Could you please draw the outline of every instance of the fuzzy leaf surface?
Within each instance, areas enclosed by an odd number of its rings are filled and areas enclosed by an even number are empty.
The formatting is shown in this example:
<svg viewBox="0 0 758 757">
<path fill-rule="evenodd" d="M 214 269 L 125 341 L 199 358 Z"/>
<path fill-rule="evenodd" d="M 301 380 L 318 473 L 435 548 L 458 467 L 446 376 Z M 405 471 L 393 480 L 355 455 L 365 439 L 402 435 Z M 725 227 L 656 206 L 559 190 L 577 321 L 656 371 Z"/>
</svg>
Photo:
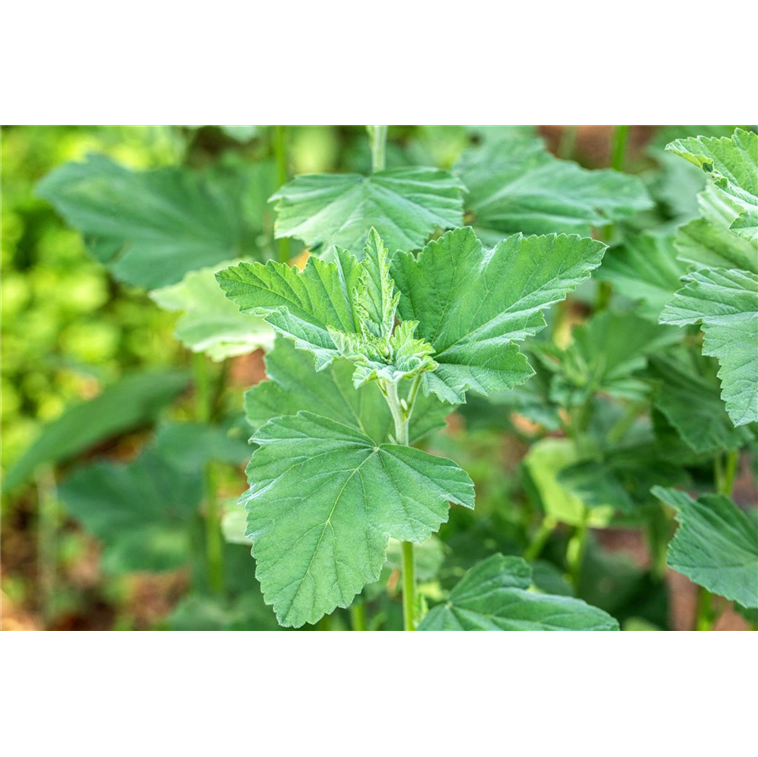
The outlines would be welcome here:
<svg viewBox="0 0 758 757">
<path fill-rule="evenodd" d="M 706 366 L 697 365 L 692 361 L 657 358 L 650 362 L 649 372 L 652 379 L 657 382 L 657 388 L 653 398 L 655 406 L 675 428 L 683 439 L 695 452 L 703 454 L 720 450 L 732 450 L 740 448 L 752 439 L 752 434 L 744 427 L 734 427 L 719 396 L 719 387 L 715 374 L 705 370 Z M 706 360 L 698 356 L 700 361 Z"/>
<path fill-rule="evenodd" d="M 333 253 L 336 247 L 346 248 L 358 256 L 362 256 L 370 228 L 375 227 L 392 254 L 398 249 L 411 250 L 420 248 L 436 228 L 445 229 L 462 225 L 463 219 L 463 185 L 452 174 L 432 168 L 408 167 L 377 172 L 368 177 L 357 174 L 319 174 L 299 176 L 284 186 L 271 197 L 277 212 L 276 237 L 296 237 L 320 254 Z"/>
<path fill-rule="evenodd" d="M 356 291 L 362 270 L 356 259 L 347 250 L 337 250 L 335 262 L 326 262 L 314 256 L 310 257 L 303 272 L 286 264 L 269 261 L 266 265 L 244 263 L 220 271 L 216 276 L 227 297 L 243 312 L 262 317 L 279 333 L 292 339 L 298 348 L 312 352 L 316 359 L 316 370 L 322 370 L 341 354 L 330 333 L 334 331 L 350 335 L 358 333 L 358 320 L 354 308 Z"/>
<path fill-rule="evenodd" d="M 672 238 L 650 234 L 634 237 L 621 246 L 611 248 L 604 257 L 602 265 L 595 275 L 596 279 L 611 281 L 620 294 L 639 304 L 638 314 L 656 323 L 661 312 L 674 293 L 679 289 L 681 277 L 687 272 L 687 268 L 677 257 Z"/>
<path fill-rule="evenodd" d="M 695 501 L 682 491 L 655 487 L 652 492 L 663 502 L 675 508 L 680 526 L 669 546 L 667 565 L 710 591 L 738 603 L 747 608 L 758 608 L 758 530 L 756 522 L 724 495 L 705 495 Z"/>
<path fill-rule="evenodd" d="M 455 172 L 467 187 L 466 210 L 474 216 L 473 225 L 481 239 L 488 244 L 494 244 L 506 235 L 521 232 L 526 234 L 569 233 L 588 236 L 592 228 L 610 223 L 651 207 L 652 203 L 642 182 L 637 178 L 611 170 L 586 170 L 573 162 L 554 158 L 544 147 L 542 140 L 530 136 L 516 135 L 505 139 L 486 143 L 465 153 L 455 166 Z"/>
<path fill-rule="evenodd" d="M 257 573 L 267 603 L 272 604 L 281 624 L 298 627 L 307 622 L 312 623 L 338 606 L 347 607 L 364 585 L 379 578 L 389 537 L 418 543 L 429 537 L 448 518 L 449 502 L 473 508 L 474 500 L 473 484 L 467 474 L 453 462 L 409 447 L 377 443 L 349 426 L 303 411 L 294 416 L 276 418 L 257 431 L 252 440 L 261 446 L 253 455 L 247 471 L 251 486 L 241 500 L 246 506 L 248 531 L 257 563 Z"/>
<path fill-rule="evenodd" d="M 599 266 L 605 247 L 602 243 L 574 236 L 554 235 L 526 237 L 515 235 L 501 242 L 492 251 L 486 251 L 470 227 L 449 232 L 427 245 L 417 257 L 403 252 L 393 258 L 392 275 L 402 294 L 399 305 L 401 319 L 419 321 L 417 335 L 432 345 L 437 369 L 424 374 L 423 385 L 425 394 L 433 392 L 446 402 L 463 403 L 468 389 L 486 395 L 494 391 L 508 390 L 528 379 L 534 372 L 515 344 L 545 327 L 542 311 L 564 298 Z"/>
<path fill-rule="evenodd" d="M 453 589 L 447 602 L 432 609 L 421 622 L 419 631 L 611 631 L 618 630 L 618 623 L 605 612 L 571 597 L 550 595 L 527 591 L 532 582 L 532 569 L 524 559 L 496 554 L 478 564 L 468 572 Z"/>
<path fill-rule="evenodd" d="M 324 370 L 316 374 L 313 355 L 295 348 L 289 340 L 278 338 L 272 351 L 265 356 L 266 371 L 270 380 L 262 382 L 245 393 L 245 408 L 248 421 L 255 430 L 274 418 L 316 408 L 321 416 L 346 425 L 367 436 L 378 444 L 388 441 L 394 432 L 394 424 L 388 407 L 377 385 L 373 383 L 354 389 L 352 376 L 355 367 L 347 360 L 337 360 Z M 412 445 L 431 432 L 444 426 L 446 418 L 454 408 L 432 395 L 428 397 L 418 394 L 409 426 L 409 440 Z M 409 387 L 406 382 L 399 387 L 400 397 L 406 397 Z"/>
<path fill-rule="evenodd" d="M 758 275 L 745 271 L 714 268 L 694 272 L 683 278 L 684 286 L 667 305 L 660 317 L 660 323 L 682 326 L 700 322 L 704 335 L 703 354 L 717 358 L 721 368 L 718 374 L 722 385 L 722 395 L 727 411 L 736 427 L 758 420 Z"/>
<path fill-rule="evenodd" d="M 682 157 L 701 168 L 711 176 L 714 185 L 723 195 L 725 200 L 734 206 L 737 214 L 729 227 L 732 232 L 752 243 L 758 243 L 758 134 L 737 128 L 731 137 L 695 137 L 677 140 L 668 145 L 666 149 Z"/>
</svg>

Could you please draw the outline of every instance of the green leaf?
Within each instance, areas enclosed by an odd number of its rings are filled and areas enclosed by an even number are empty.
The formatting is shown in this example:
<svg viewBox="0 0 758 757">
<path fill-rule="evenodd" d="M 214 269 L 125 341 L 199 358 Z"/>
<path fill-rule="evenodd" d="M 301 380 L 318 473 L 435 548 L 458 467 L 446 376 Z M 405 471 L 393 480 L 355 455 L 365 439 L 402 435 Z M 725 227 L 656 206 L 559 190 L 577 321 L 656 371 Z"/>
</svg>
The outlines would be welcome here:
<svg viewBox="0 0 758 757">
<path fill-rule="evenodd" d="M 106 571 L 117 574 L 140 570 L 159 571 L 177 568 L 187 563 L 190 552 L 190 527 L 196 518 L 204 489 L 202 471 L 178 468 L 167 462 L 158 449 L 149 447 L 133 463 L 121 464 L 100 462 L 78 469 L 66 479 L 59 491 L 61 500 L 66 510 L 104 544 L 103 566 Z"/>
<path fill-rule="evenodd" d="M 496 554 L 481 562 L 469 571 L 451 592 L 448 602 L 432 609 L 421 622 L 419 630 L 426 631 L 618 631 L 618 623 L 606 613 L 571 597 L 550 595 L 527 591 L 532 581 L 532 571 L 524 559 Z"/>
<path fill-rule="evenodd" d="M 540 139 L 517 135 L 506 139 L 486 143 L 464 154 L 455 166 L 455 171 L 467 188 L 466 209 L 474 218 L 472 224 L 484 243 L 494 244 L 505 235 L 514 233 L 537 234 L 564 232 L 588 236 L 592 227 L 602 226 L 653 206 L 641 181 L 637 178 L 611 170 L 589 171 L 572 162 L 556 159 L 546 151 Z"/>
<path fill-rule="evenodd" d="M 65 164 L 45 177 L 37 187 L 38 194 L 52 204 L 68 223 L 83 234 L 102 263 L 108 263 L 117 279 L 151 289 L 179 282 L 187 272 L 255 252 L 255 241 L 260 232 L 258 217 L 247 214 L 245 203 L 253 184 L 270 185 L 273 177 L 270 167 L 261 167 L 254 170 L 224 169 L 201 173 L 182 168 L 168 168 L 142 172 L 129 170 L 100 155 L 90 155 L 86 162 Z"/>
<path fill-rule="evenodd" d="M 631 314 L 622 314 L 607 310 L 596 314 L 587 322 L 572 331 L 573 340 L 563 351 L 552 343 L 536 344 L 533 351 L 545 366 L 556 373 L 550 392 L 551 399 L 566 408 L 578 406 L 600 391 L 615 397 L 635 400 L 644 398 L 649 392 L 649 385 L 634 375 L 646 367 L 648 356 L 679 340 L 680 336 L 676 329 L 666 328 Z"/>
<path fill-rule="evenodd" d="M 271 348 L 274 338 L 273 330 L 262 320 L 240 312 L 239 308 L 227 298 L 216 280 L 214 267 L 188 273 L 180 283 L 152 291 L 150 296 L 161 308 L 171 311 L 183 311 L 175 332 L 176 338 L 194 352 L 203 352 L 217 362 L 227 358 L 247 354 L 259 348 L 266 350 Z"/>
<path fill-rule="evenodd" d="M 367 384 L 355 390 L 352 379 L 354 366 L 346 360 L 336 360 L 326 369 L 316 374 L 313 355 L 296 349 L 290 341 L 278 338 L 271 352 L 266 355 L 266 371 L 269 379 L 248 390 L 245 395 L 245 408 L 248 421 L 256 430 L 273 418 L 295 414 L 302 410 L 318 409 L 319 415 L 349 426 L 367 436 L 377 443 L 388 441 L 394 432 L 394 425 L 389 408 L 376 384 Z M 449 404 L 443 403 L 434 396 L 425 397 L 418 394 L 409 426 L 410 444 L 415 443 L 431 432 L 445 425 L 445 419 L 453 409 Z M 406 398 L 409 387 L 401 384 L 400 397 Z"/>
<path fill-rule="evenodd" d="M 736 427 L 758 420 L 758 307 L 758 275 L 745 271 L 720 269 L 716 268 L 694 272 L 683 278 L 684 286 L 669 303 L 661 314 L 660 323 L 681 326 L 700 322 L 705 335 L 703 354 L 717 358 L 721 367 L 718 375 L 722 383 L 722 394 L 727 411 Z"/>
<path fill-rule="evenodd" d="M 163 407 L 173 401 L 188 384 L 188 374 L 180 371 L 151 371 L 128 376 L 105 388 L 100 395 L 91 400 L 67 408 L 59 418 L 45 425 L 39 437 L 30 448 L 8 471 L 3 481 L 3 493 L 8 492 L 24 484 L 32 476 L 39 465 L 63 462 L 105 440 L 153 421 Z"/>
<path fill-rule="evenodd" d="M 316 370 L 322 370 L 341 354 L 330 333 L 358 334 L 358 321 L 355 311 L 355 296 L 362 270 L 357 260 L 347 251 L 341 249 L 336 252 L 335 262 L 327 262 L 311 256 L 302 272 L 286 264 L 269 261 L 266 265 L 243 263 L 219 272 L 216 277 L 227 297 L 245 313 L 263 317 L 277 332 L 294 340 L 295 346 L 313 353 L 316 358 Z"/>
<path fill-rule="evenodd" d="M 752 435 L 747 429 L 734 427 L 719 396 L 719 388 L 715 373 L 705 372 L 705 366 L 689 361 L 657 358 L 650 363 L 649 372 L 652 378 L 659 383 L 654 396 L 654 404 L 676 429 L 682 438 L 695 452 L 700 453 L 738 449 L 750 441 Z"/>
<path fill-rule="evenodd" d="M 683 492 L 655 487 L 652 493 L 663 502 L 675 508 L 680 526 L 669 546 L 668 565 L 709 591 L 737 602 L 747 608 L 758 608 L 758 529 L 755 523 L 727 497 L 722 495 L 705 495 L 695 501 Z"/>
<path fill-rule="evenodd" d="M 666 149 L 684 158 L 705 171 L 713 179 L 713 184 L 722 195 L 723 200 L 734 207 L 736 215 L 729 228 L 734 233 L 752 243 L 758 243 L 758 134 L 737 128 L 731 137 L 695 137 L 674 141 Z"/>
<path fill-rule="evenodd" d="M 392 252 L 398 249 L 409 250 L 420 248 L 435 229 L 456 227 L 462 225 L 462 186 L 456 178 L 447 172 L 431 168 L 409 167 L 377 172 L 368 177 L 356 174 L 323 174 L 299 176 L 284 186 L 271 197 L 277 212 L 276 237 L 297 237 L 319 254 L 332 253 L 336 247 L 346 248 L 358 256 L 362 254 L 370 229 L 374 227 Z"/>
<path fill-rule="evenodd" d="M 711 222 L 704 218 L 690 222 L 680 227 L 675 234 L 674 243 L 679 259 L 698 268 L 709 267 L 737 268 L 758 273 L 758 254 L 750 243 L 730 231 L 727 225 Z M 700 196 L 701 200 L 704 192 Z"/>
<path fill-rule="evenodd" d="M 231 437 L 225 428 L 202 423 L 169 423 L 159 429 L 156 438 L 156 443 L 166 461 L 177 468 L 189 471 L 204 469 L 208 462 L 215 461 L 231 464 L 240 464 L 250 456 L 250 449 L 246 439 Z"/>
<path fill-rule="evenodd" d="M 515 344 L 546 326 L 541 311 L 559 301 L 589 276 L 600 263 L 605 247 L 602 243 L 574 236 L 550 235 L 535 237 L 513 236 L 499 243 L 494 250 L 486 253 L 470 227 L 449 232 L 427 245 L 417 258 L 409 253 L 398 254 L 393 260 L 392 275 L 402 294 L 399 305 L 401 319 L 419 321 L 418 334 L 434 347 L 437 369 L 423 375 L 424 394 L 433 392 L 446 402 L 463 403 L 468 389 L 484 394 L 510 389 L 528 379 L 534 372 Z"/>
<path fill-rule="evenodd" d="M 634 237 L 621 246 L 611 248 L 604 257 L 602 265 L 595 274 L 596 279 L 611 281 L 620 294 L 639 304 L 637 312 L 643 317 L 656 322 L 663 308 L 680 286 L 680 279 L 687 271 L 687 267 L 677 260 L 672 237 L 649 234 Z"/>
<path fill-rule="evenodd" d="M 429 537 L 448 517 L 449 502 L 473 508 L 473 482 L 455 463 L 409 447 L 375 443 L 372 439 L 343 424 L 304 411 L 293 416 L 274 419 L 256 433 L 252 440 L 261 446 L 253 455 L 247 472 L 252 486 L 243 498 L 248 515 L 248 535 L 253 541 L 253 554 L 257 562 L 257 574 L 267 603 L 272 604 L 281 624 L 298 627 L 307 622 L 313 623 L 336 607 L 347 607 L 364 585 L 379 578 L 389 537 L 418 543 Z"/>
<path fill-rule="evenodd" d="M 541 500 L 545 512 L 559 522 L 574 526 L 580 526 L 585 522 L 592 527 L 603 527 L 608 525 L 612 518 L 615 506 L 591 506 L 599 503 L 592 501 L 585 502 L 559 479 L 563 471 L 580 460 L 573 443 L 567 439 L 548 438 L 532 445 L 524 460 L 524 466 Z"/>
<path fill-rule="evenodd" d="M 361 276 L 355 304 L 364 337 L 376 339 L 387 344 L 394 328 L 396 312 L 400 293 L 395 291 L 394 283 L 391 277 L 387 250 L 375 229 L 371 228 L 365 250 Z"/>
<path fill-rule="evenodd" d="M 657 484 L 674 485 L 686 480 L 686 473 L 679 465 L 665 458 L 661 449 L 656 446 L 653 439 L 644 439 L 644 441 L 603 447 L 594 459 L 581 460 L 561 470 L 557 481 L 581 499 L 586 508 L 613 508 L 627 514 L 633 514 L 636 507 L 650 502 L 650 488 Z"/>
<path fill-rule="evenodd" d="M 278 625 L 274 615 L 264 603 L 260 592 L 252 592 L 232 598 L 199 594 L 190 594 L 184 597 L 172 611 L 166 622 L 171 631 L 275 631 L 282 630 Z"/>
</svg>

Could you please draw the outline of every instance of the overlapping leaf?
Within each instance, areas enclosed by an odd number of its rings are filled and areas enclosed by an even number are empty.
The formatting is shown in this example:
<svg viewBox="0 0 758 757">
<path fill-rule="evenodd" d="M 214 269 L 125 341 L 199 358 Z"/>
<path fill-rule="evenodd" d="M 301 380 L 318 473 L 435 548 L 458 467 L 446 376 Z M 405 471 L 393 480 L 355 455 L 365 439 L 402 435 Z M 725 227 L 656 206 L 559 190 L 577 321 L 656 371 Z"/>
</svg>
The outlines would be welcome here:
<svg viewBox="0 0 758 757">
<path fill-rule="evenodd" d="M 116 573 L 144 570 L 158 571 L 176 568 L 186 564 L 190 553 L 190 525 L 196 517 L 204 489 L 202 470 L 197 468 L 191 471 L 177 467 L 167 462 L 157 449 L 149 448 L 135 461 L 126 465 L 107 462 L 97 463 L 78 469 L 65 481 L 60 490 L 60 496 L 66 510 L 104 544 L 103 566 L 106 570 Z"/>
<path fill-rule="evenodd" d="M 508 138 L 487 143 L 464 154 L 456 165 L 455 171 L 467 188 L 466 209 L 472 216 L 477 235 L 487 244 L 494 244 L 508 234 L 519 232 L 534 234 L 561 232 L 589 235 L 592 227 L 605 225 L 651 207 L 652 203 L 641 181 L 637 178 L 610 170 L 589 171 L 570 161 L 556 159 L 546 151 L 541 140 L 530 136 L 515 135 Z"/>
<path fill-rule="evenodd" d="M 282 625 L 300 626 L 307 622 L 312 623 L 338 606 L 346 607 L 365 584 L 377 579 L 384 561 L 388 537 L 419 543 L 432 534 L 447 518 L 449 502 L 473 508 L 473 485 L 467 474 L 452 462 L 409 447 L 379 443 L 346 425 L 306 412 L 275 419 L 258 430 L 253 439 L 261 447 L 254 453 L 247 471 L 252 486 L 243 498 L 248 514 L 248 536 L 252 538 L 258 576 L 267 603 L 272 604 Z"/>
<path fill-rule="evenodd" d="M 162 309 L 183 312 L 175 331 L 176 338 L 193 351 L 206 353 L 212 360 L 220 361 L 230 357 L 247 354 L 259 348 L 270 349 L 274 339 L 273 330 L 262 320 L 241 313 L 238 307 L 226 297 L 218 285 L 213 267 L 188 273 L 180 283 L 152 291 L 151 297 Z"/>
<path fill-rule="evenodd" d="M 393 254 L 397 249 L 412 250 L 422 246 L 434 230 L 460 226 L 463 220 L 462 197 L 463 187 L 457 178 L 446 172 L 431 168 L 411 167 L 379 171 L 368 177 L 356 174 L 324 174 L 299 176 L 281 188 L 272 197 L 277 212 L 276 237 L 295 237 L 320 254 L 333 253 L 336 247 L 346 248 L 358 256 L 362 256 L 370 228 L 375 228 Z"/>
<path fill-rule="evenodd" d="M 605 612 L 572 597 L 543 594 L 527 591 L 532 582 L 532 570 L 524 559 L 497 554 L 481 562 L 468 572 L 452 591 L 447 602 L 432 609 L 421 622 L 419 631 L 611 631 L 618 630 L 618 623 Z"/>
<path fill-rule="evenodd" d="M 681 228 L 674 240 L 681 258 L 699 268 L 684 279 L 684 286 L 662 312 L 661 322 L 682 325 L 700 323 L 705 334 L 703 354 L 716 357 L 721 366 L 722 395 L 732 422 L 737 426 L 758 420 L 758 265 L 758 135 L 737 128 L 731 138 L 689 138 L 673 142 L 667 149 L 699 166 L 711 177 L 712 181 L 699 198 L 702 218 Z"/>
<path fill-rule="evenodd" d="M 706 453 L 726 449 L 737 449 L 750 441 L 752 434 L 744 427 L 734 427 L 719 396 L 719 389 L 715 374 L 708 371 L 708 365 L 696 364 L 682 355 L 681 359 L 666 359 L 659 357 L 652 361 L 649 367 L 650 376 L 658 385 L 653 399 L 656 407 L 676 429 L 687 444 L 697 453 Z"/>
<path fill-rule="evenodd" d="M 636 374 L 646 366 L 648 356 L 666 346 L 679 341 L 679 334 L 676 329 L 666 328 L 631 314 L 618 314 L 611 311 L 602 311 L 572 331 L 573 340 L 564 350 L 551 343 L 535 345 L 535 353 L 547 368 L 555 373 L 550 392 L 551 399 L 567 409 L 579 405 L 599 391 L 619 398 L 640 399 L 649 392 L 647 384 Z"/>
<path fill-rule="evenodd" d="M 358 336 L 359 324 L 355 309 L 355 296 L 362 272 L 360 264 L 348 251 L 340 249 L 335 254 L 335 262 L 327 262 L 311 255 L 303 272 L 286 264 L 269 261 L 266 265 L 242 263 L 237 266 L 222 270 L 215 276 L 228 298 L 244 312 L 263 317 L 278 332 L 292 339 L 297 347 L 312 352 L 316 359 L 316 369 L 321 370 L 342 354 L 332 338 L 332 332 Z"/>
<path fill-rule="evenodd" d="M 752 243 L 758 244 L 758 134 L 737 128 L 731 137 L 696 137 L 677 140 L 666 146 L 668 150 L 684 158 L 710 174 L 716 187 L 722 195 L 722 199 L 734 208 L 736 215 L 729 227 L 732 232 Z"/>
<path fill-rule="evenodd" d="M 542 311 L 565 296 L 589 276 L 600 263 L 605 247 L 602 243 L 576 236 L 554 235 L 526 237 L 515 235 L 503 241 L 492 251 L 486 252 L 470 227 L 449 232 L 430 244 L 416 257 L 409 253 L 396 255 L 392 264 L 392 275 L 402 294 L 399 305 L 401 319 L 419 321 L 418 335 L 433 346 L 437 369 L 423 374 L 424 393 L 433 392 L 447 402 L 462 403 L 469 389 L 483 394 L 510 389 L 530 377 L 534 372 L 515 344 L 545 327 Z"/>
<path fill-rule="evenodd" d="M 687 271 L 687 267 L 677 258 L 672 237 L 647 234 L 634 237 L 621 246 L 611 248 L 604 257 L 603 263 L 595 275 L 597 279 L 611 281 L 620 294 L 639 304 L 638 312 L 641 316 L 656 322 L 663 308 L 680 286 L 680 279 Z"/>
<path fill-rule="evenodd" d="M 266 357 L 266 371 L 270 380 L 260 383 L 245 393 L 245 406 L 247 419 L 255 430 L 274 418 L 285 415 L 293 415 L 302 410 L 317 410 L 320 415 L 349 426 L 367 436 L 378 444 L 390 440 L 395 430 L 390 411 L 377 385 L 373 383 L 355 389 L 352 380 L 354 366 L 346 360 L 336 360 L 326 369 L 316 374 L 313 356 L 294 347 L 290 341 L 278 338 L 274 348 Z M 432 395 L 428 397 L 418 394 L 409 423 L 409 442 L 413 444 L 431 432 L 442 427 L 453 408 Z M 406 398 L 409 387 L 407 381 L 399 387 L 401 398 Z"/>
<path fill-rule="evenodd" d="M 101 155 L 90 155 L 86 162 L 65 164 L 48 175 L 38 186 L 39 195 L 50 202 L 72 226 L 81 232 L 98 258 L 109 265 L 118 280 L 152 289 L 176 283 L 189 271 L 213 265 L 222 261 L 255 254 L 261 214 L 248 212 L 247 205 L 257 190 L 273 187 L 273 170 L 265 164 L 251 169 L 225 169 L 203 173 L 181 168 L 169 168 L 142 172 L 129 170 Z"/>
<path fill-rule="evenodd" d="M 704 335 L 703 354 L 717 358 L 721 367 L 718 375 L 722 382 L 722 397 L 726 404 L 727 411 L 736 427 L 758 420 L 758 275 L 745 271 L 712 268 L 694 272 L 683 278 L 684 286 L 669 303 L 661 314 L 661 323 L 681 326 L 700 322 Z"/>
<path fill-rule="evenodd" d="M 694 501 L 685 492 L 657 487 L 652 492 L 662 501 L 675 508 L 680 526 L 669 547 L 668 565 L 710 591 L 738 603 L 747 608 L 758 608 L 758 530 L 755 523 L 728 498 L 722 495 L 706 495 Z"/>
</svg>

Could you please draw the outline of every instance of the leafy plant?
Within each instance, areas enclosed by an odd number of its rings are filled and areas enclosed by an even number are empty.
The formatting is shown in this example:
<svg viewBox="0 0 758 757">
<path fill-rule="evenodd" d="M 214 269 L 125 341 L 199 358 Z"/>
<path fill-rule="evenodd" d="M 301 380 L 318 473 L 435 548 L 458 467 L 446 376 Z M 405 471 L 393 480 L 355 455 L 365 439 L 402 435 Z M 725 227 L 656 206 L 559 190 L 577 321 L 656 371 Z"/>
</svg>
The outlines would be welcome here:
<svg viewBox="0 0 758 757">
<path fill-rule="evenodd" d="M 666 128 L 654 141 L 641 173 L 628 151 L 630 127 L 616 127 L 611 137 L 611 168 L 590 169 L 551 154 L 532 129 L 398 130 L 388 144 L 386 126 L 353 133 L 339 161 L 289 179 L 294 163 L 289 127 L 216 130 L 210 153 L 202 152 L 202 128 L 186 129 L 183 165 L 146 171 L 128 169 L 101 155 L 57 168 L 38 187 L 119 281 L 146 288 L 156 306 L 179 314 L 174 336 L 193 353 L 194 405 L 181 400 L 129 462 L 97 461 L 72 469 L 59 491 L 65 510 L 100 542 L 106 574 L 175 570 L 189 574 L 189 590 L 161 625 L 177 629 L 330 628 L 430 630 L 606 630 L 673 627 L 665 580 L 668 567 L 699 585 L 695 628 L 710 629 L 729 603 L 749 620 L 758 606 L 758 523 L 746 504 L 758 432 L 758 135 Z M 110 435 L 150 425 L 187 383 L 182 373 L 162 382 L 153 377 L 130 392 L 115 386 L 61 418 L 8 476 L 19 487 L 39 464 L 63 463 Z M 266 355 L 243 399 L 225 386 L 230 362 L 258 349 Z M 617 531 L 632 535 L 643 563 L 609 551 Z M 561 156 L 575 149 L 566 138 Z"/>
<path fill-rule="evenodd" d="M 731 418 L 737 427 L 758 420 L 758 320 L 758 134 L 738 129 L 731 138 L 691 138 L 672 142 L 667 149 L 700 167 L 710 176 L 711 182 L 699 196 L 702 218 L 683 228 L 675 240 L 681 256 L 696 267 L 682 279 L 684 284 L 661 313 L 661 322 L 681 326 L 700 322 L 704 334 L 703 353 L 717 358 L 721 367 L 722 395 Z"/>
</svg>

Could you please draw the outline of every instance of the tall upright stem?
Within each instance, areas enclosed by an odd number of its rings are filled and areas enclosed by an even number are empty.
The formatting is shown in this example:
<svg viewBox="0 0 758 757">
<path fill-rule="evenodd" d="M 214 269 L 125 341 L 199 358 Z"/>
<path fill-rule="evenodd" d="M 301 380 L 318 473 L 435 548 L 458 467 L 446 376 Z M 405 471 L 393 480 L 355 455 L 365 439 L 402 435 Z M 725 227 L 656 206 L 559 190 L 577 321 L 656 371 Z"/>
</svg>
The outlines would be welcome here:
<svg viewBox="0 0 758 757">
<path fill-rule="evenodd" d="M 612 168 L 618 171 L 623 171 L 626 163 L 627 150 L 630 133 L 630 126 L 615 126 L 611 138 L 611 164 Z"/>
<path fill-rule="evenodd" d="M 395 426 L 395 438 L 398 445 L 409 446 L 409 425 L 420 383 L 420 376 L 416 376 L 406 401 L 399 399 L 397 384 L 390 382 L 380 382 L 380 388 L 390 409 Z M 416 591 L 414 553 L 413 544 L 409 542 L 402 542 L 403 597 L 404 631 L 416 631 Z"/>
<path fill-rule="evenodd" d="M 37 493 L 37 563 L 43 625 L 45 629 L 49 629 L 52 618 L 52 600 L 55 590 L 57 567 L 59 517 L 59 509 L 55 476 L 52 466 L 39 471 L 36 477 Z"/>
<path fill-rule="evenodd" d="M 219 508 L 216 489 L 216 482 L 212 464 L 208 462 L 205 472 L 205 517 L 206 557 L 209 585 L 214 593 L 222 593 L 224 584 L 223 543 L 220 527 Z M 193 358 L 193 366 L 196 396 L 196 421 L 209 424 L 213 415 L 214 400 L 208 368 L 208 359 L 201 353 L 194 353 Z"/>
<path fill-rule="evenodd" d="M 287 183 L 288 177 L 287 142 L 286 143 L 287 131 L 287 127 L 283 125 L 278 125 L 273 127 L 273 149 L 276 165 L 277 185 L 280 187 Z M 290 242 L 289 238 L 283 237 L 278 240 L 278 256 L 279 262 L 287 263 L 290 259 Z"/>
<path fill-rule="evenodd" d="M 383 171 L 385 168 L 385 158 L 387 134 L 388 127 L 385 125 L 383 126 L 372 126 L 368 127 L 371 141 L 372 169 L 373 172 Z"/>
<path fill-rule="evenodd" d="M 404 631 L 416 631 L 416 595 L 415 574 L 414 553 L 413 544 L 410 542 L 402 542 L 403 589 Z"/>
</svg>

